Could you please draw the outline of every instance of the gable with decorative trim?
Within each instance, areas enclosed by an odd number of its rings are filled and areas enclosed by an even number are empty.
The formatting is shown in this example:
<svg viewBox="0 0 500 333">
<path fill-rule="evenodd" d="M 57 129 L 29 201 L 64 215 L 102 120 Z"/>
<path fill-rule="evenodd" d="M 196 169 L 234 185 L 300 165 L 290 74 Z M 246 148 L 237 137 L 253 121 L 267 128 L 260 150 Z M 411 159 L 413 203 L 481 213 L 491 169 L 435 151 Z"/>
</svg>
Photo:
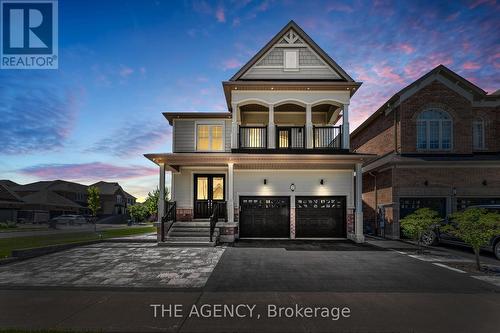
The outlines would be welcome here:
<svg viewBox="0 0 500 333">
<path fill-rule="evenodd" d="M 305 42 L 300 38 L 298 33 L 293 29 L 289 29 L 287 33 L 276 43 L 251 67 L 241 76 L 241 79 L 259 79 L 263 80 L 276 79 L 297 79 L 340 80 L 343 78 L 331 67 Z"/>
</svg>

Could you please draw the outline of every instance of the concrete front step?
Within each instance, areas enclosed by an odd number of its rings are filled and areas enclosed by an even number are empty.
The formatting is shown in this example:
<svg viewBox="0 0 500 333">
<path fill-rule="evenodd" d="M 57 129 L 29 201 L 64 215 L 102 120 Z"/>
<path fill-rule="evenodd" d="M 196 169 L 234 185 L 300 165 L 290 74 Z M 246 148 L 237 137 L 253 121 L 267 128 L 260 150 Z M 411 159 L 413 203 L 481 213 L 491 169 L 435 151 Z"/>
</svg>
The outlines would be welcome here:
<svg viewBox="0 0 500 333">
<path fill-rule="evenodd" d="M 170 231 L 168 235 L 168 237 L 176 237 L 174 236 L 183 237 L 209 237 L 210 233 L 209 231 L 203 232 L 179 231 Z M 216 236 L 218 232 L 214 232 L 214 236 Z"/>
<path fill-rule="evenodd" d="M 176 241 L 195 242 L 200 242 L 209 241 L 209 236 L 171 236 L 169 235 L 166 239 L 166 241 Z M 215 236 L 214 234 L 214 240 L 216 237 Z"/>
<path fill-rule="evenodd" d="M 203 232 L 210 231 L 210 227 L 195 226 L 189 227 L 185 227 L 175 226 L 176 225 L 172 226 L 170 230 L 183 231 L 191 231 L 198 232 L 196 231 Z"/>
<path fill-rule="evenodd" d="M 172 227 L 210 227 L 210 222 L 200 221 L 192 221 L 188 222 L 175 222 Z"/>
<path fill-rule="evenodd" d="M 195 241 L 190 241 L 170 240 L 168 239 L 164 242 L 160 242 L 159 241 L 158 246 L 172 247 L 213 247 L 215 246 L 215 242 L 204 241 L 200 241 L 194 242 Z"/>
</svg>

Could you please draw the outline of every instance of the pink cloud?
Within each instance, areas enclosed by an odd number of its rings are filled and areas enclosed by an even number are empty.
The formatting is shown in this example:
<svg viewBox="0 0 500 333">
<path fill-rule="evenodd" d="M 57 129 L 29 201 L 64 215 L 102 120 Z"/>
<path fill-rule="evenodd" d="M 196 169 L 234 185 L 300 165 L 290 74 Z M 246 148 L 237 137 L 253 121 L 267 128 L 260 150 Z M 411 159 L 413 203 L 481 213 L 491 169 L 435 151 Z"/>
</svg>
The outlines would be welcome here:
<svg viewBox="0 0 500 333">
<path fill-rule="evenodd" d="M 218 22 L 223 23 L 226 21 L 225 12 L 224 8 L 221 6 L 219 6 L 216 10 L 215 15 Z"/>
<path fill-rule="evenodd" d="M 470 61 L 466 62 L 462 65 L 462 67 L 463 69 L 468 70 L 476 70 L 481 68 L 481 66 L 477 63 Z"/>
<path fill-rule="evenodd" d="M 242 66 L 242 63 L 238 60 L 234 58 L 229 58 L 231 59 L 224 60 L 222 64 L 223 71 L 224 70 L 226 70 L 238 68 Z"/>
<path fill-rule="evenodd" d="M 410 54 L 414 52 L 415 50 L 415 49 L 411 44 L 407 43 L 401 43 L 396 45 L 396 49 L 397 49 L 407 54 Z"/>
<path fill-rule="evenodd" d="M 406 76 L 410 79 L 416 79 L 422 75 L 426 73 L 435 67 L 441 64 L 445 66 L 449 66 L 453 63 L 453 59 L 450 56 L 443 53 L 432 53 L 414 59 L 407 63 L 403 70 Z"/>
<path fill-rule="evenodd" d="M 35 176 L 41 179 L 61 179 L 77 181 L 86 181 L 91 182 L 99 180 L 115 180 L 135 178 L 154 175 L 158 173 L 157 168 L 134 165 L 128 166 L 120 166 L 106 163 L 96 162 L 94 163 L 68 164 L 42 164 L 29 167 L 19 170 L 20 173 L 26 175 Z"/>
<path fill-rule="evenodd" d="M 404 82 L 403 78 L 398 74 L 393 71 L 396 69 L 390 66 L 385 65 L 383 66 L 379 66 L 381 67 L 375 66 L 373 67 L 373 71 L 381 78 L 389 80 L 400 83 Z"/>
<path fill-rule="evenodd" d="M 500 52 L 498 52 L 488 58 L 488 61 L 493 64 L 493 65 L 496 69 L 500 69 Z"/>
</svg>

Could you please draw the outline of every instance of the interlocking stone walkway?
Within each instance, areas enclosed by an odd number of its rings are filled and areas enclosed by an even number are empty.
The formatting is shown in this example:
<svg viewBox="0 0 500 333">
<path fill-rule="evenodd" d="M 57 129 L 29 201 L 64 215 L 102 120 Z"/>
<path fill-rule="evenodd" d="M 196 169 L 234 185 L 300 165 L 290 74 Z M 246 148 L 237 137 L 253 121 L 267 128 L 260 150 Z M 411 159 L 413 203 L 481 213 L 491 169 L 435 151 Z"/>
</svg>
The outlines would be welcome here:
<svg viewBox="0 0 500 333">
<path fill-rule="evenodd" d="M 154 244 L 146 243 L 130 243 L 126 244 L 100 243 L 43 256 L 12 264 L 0 266 L 0 287 L 13 286 L 49 286 L 82 287 L 179 288 L 202 288 L 224 252 L 224 248 L 178 248 L 158 247 Z"/>
</svg>

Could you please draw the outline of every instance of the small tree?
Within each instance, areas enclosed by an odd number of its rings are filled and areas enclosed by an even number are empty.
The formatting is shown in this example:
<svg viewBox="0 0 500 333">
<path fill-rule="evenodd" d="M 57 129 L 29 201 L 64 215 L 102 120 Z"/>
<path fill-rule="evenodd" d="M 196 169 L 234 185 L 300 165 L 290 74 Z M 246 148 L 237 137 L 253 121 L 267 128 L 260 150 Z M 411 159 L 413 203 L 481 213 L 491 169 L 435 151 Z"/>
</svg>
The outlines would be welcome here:
<svg viewBox="0 0 500 333">
<path fill-rule="evenodd" d="M 148 217 L 149 213 L 146 206 L 143 204 L 138 203 L 138 204 L 133 205 L 128 207 L 128 211 L 130 215 L 135 221 L 139 222 L 143 221 Z"/>
<path fill-rule="evenodd" d="M 159 190 L 157 187 L 153 192 L 149 192 L 144 204 L 149 215 L 153 215 L 157 214 L 158 210 L 159 194 Z M 170 199 L 170 195 L 168 187 L 165 187 L 165 195 L 164 199 L 165 201 L 169 201 Z"/>
<path fill-rule="evenodd" d="M 492 212 L 488 212 L 485 208 L 470 208 L 452 215 L 452 223 L 444 227 L 443 230 L 450 233 L 464 241 L 467 245 L 471 246 L 474 252 L 476 261 L 476 268 L 480 271 L 480 248 L 489 244 L 492 238 L 500 232 L 500 214 Z"/>
<path fill-rule="evenodd" d="M 400 221 L 401 227 L 404 235 L 418 242 L 419 252 L 422 252 L 421 240 L 424 233 L 429 230 L 434 226 L 432 225 L 438 224 L 441 220 L 438 213 L 432 209 L 426 208 L 420 208 L 415 211 L 404 218 Z"/>
<path fill-rule="evenodd" d="M 98 187 L 94 186 L 92 186 L 88 188 L 88 201 L 87 199 L 88 207 L 92 212 L 94 227 L 94 232 L 96 232 L 97 213 L 100 208 L 100 193 Z"/>
</svg>

